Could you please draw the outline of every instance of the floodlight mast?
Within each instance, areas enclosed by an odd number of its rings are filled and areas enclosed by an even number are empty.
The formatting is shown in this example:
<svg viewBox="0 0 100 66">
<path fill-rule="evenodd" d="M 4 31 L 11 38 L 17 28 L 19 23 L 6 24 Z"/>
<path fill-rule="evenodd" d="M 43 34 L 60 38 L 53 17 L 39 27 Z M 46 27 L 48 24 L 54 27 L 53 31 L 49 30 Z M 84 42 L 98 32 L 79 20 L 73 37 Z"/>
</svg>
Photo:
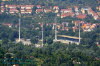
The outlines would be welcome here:
<svg viewBox="0 0 100 66">
<path fill-rule="evenodd" d="M 81 40 L 80 37 L 80 21 L 79 23 L 79 45 Z"/>
<path fill-rule="evenodd" d="M 43 37 L 44 39 L 43 35 L 44 31 L 43 33 L 43 21 L 42 24 L 42 48 L 43 46 Z"/>
<path fill-rule="evenodd" d="M 56 16 L 54 22 L 55 20 L 55 41 L 57 41 L 57 18 Z"/>
<path fill-rule="evenodd" d="M 42 21 L 42 48 L 44 44 L 44 34 L 43 25 L 44 25 Z M 41 8 L 43 8 L 43 12 L 42 17 L 43 19 L 44 13 L 44 7 Z"/>
<path fill-rule="evenodd" d="M 20 41 L 21 34 L 20 26 L 21 22 L 21 14 L 19 12 L 19 43 L 21 40 Z"/>
</svg>

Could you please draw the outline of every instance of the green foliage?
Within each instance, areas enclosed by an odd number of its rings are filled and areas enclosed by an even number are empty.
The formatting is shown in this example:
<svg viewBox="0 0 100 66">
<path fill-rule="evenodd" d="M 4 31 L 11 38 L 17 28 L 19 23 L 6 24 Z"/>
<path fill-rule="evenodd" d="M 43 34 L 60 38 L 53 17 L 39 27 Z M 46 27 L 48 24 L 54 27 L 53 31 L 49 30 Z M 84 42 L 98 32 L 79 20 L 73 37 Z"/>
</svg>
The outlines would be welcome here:
<svg viewBox="0 0 100 66">
<path fill-rule="evenodd" d="M 31 40 L 32 43 L 34 44 L 38 43 L 38 38 L 34 37 L 32 37 Z"/>
<path fill-rule="evenodd" d="M 81 35 L 82 39 L 81 43 L 89 46 L 94 46 L 94 44 L 97 44 L 95 43 L 100 41 L 99 39 L 100 37 L 99 33 L 100 35 L 100 28 L 96 28 L 98 29 L 93 30 L 95 31 L 83 33 Z"/>
<path fill-rule="evenodd" d="M 3 49 L 1 47 L 0 49 L 0 58 L 3 58 L 4 57 L 4 53 L 5 53 Z"/>
<path fill-rule="evenodd" d="M 54 38 L 51 37 L 47 38 L 47 42 L 48 44 L 52 44 L 53 43 L 53 39 Z"/>
<path fill-rule="evenodd" d="M 100 64 L 100 60 L 96 60 L 95 57 L 100 58 L 100 47 L 99 49 L 96 45 L 96 42 L 100 42 L 100 29 L 96 29 L 95 31 L 89 32 L 84 32 L 86 33 L 81 32 L 81 38 L 82 36 L 81 44 L 78 46 L 74 44 L 70 45 L 66 45 L 62 43 L 58 42 L 53 43 L 54 33 L 54 31 L 51 26 L 46 26 L 45 23 L 52 23 L 54 22 L 55 14 L 53 13 L 47 13 L 42 16 L 42 18 L 41 18 L 38 16 L 42 14 L 35 14 L 36 6 L 35 8 L 34 6 L 33 11 L 31 18 L 27 16 L 31 16 L 29 15 L 22 15 L 21 22 L 21 38 L 25 38 L 26 39 L 30 38 L 32 43 L 34 43 L 30 46 L 25 46 L 21 43 L 15 44 L 14 42 L 16 37 L 17 39 L 18 37 L 18 28 L 11 28 L 5 27 L 1 25 L 0 26 L 0 40 L 3 40 L 1 41 L 0 42 L 1 46 L 0 51 L 0 66 L 5 66 L 2 64 L 2 60 L 5 60 L 4 58 L 4 54 L 5 54 L 8 52 L 10 52 L 14 54 L 16 56 L 13 58 L 11 58 L 11 55 L 7 55 L 7 63 L 5 65 L 11 62 L 13 62 L 23 66 L 99 66 Z M 61 7 L 59 8 L 66 8 L 67 5 L 78 5 L 82 6 L 85 5 L 93 7 L 96 6 L 96 1 L 94 0 L 49 0 L 45 1 L 41 0 L 42 1 L 36 0 L 27 0 L 23 1 L 17 1 L 5 2 L 11 4 L 17 3 L 15 4 L 22 4 L 20 3 L 27 4 L 38 4 L 42 5 L 51 6 L 57 5 Z M 0 15 L 0 22 L 2 23 L 7 22 L 15 24 L 18 24 L 18 15 L 13 15 L 2 13 L 4 14 Z M 37 48 L 32 45 L 38 43 L 38 40 L 41 39 L 41 26 L 34 24 L 38 22 L 44 22 L 44 37 L 45 43 L 49 44 L 41 48 Z M 74 25 L 70 23 L 72 22 L 70 21 L 74 20 L 78 20 L 75 18 L 67 17 L 62 19 L 58 17 L 57 19 L 58 21 L 56 22 L 60 23 L 64 22 L 68 22 L 70 26 L 68 27 L 72 27 Z M 61 34 L 62 34 L 74 36 L 77 35 L 78 37 L 78 30 L 76 33 L 72 32 L 72 30 L 71 28 L 68 32 L 66 31 L 62 31 L 58 33 Z M 85 19 L 87 22 L 90 21 L 95 22 L 95 20 L 89 19 L 92 17 Z M 37 27 L 40 29 L 35 30 L 34 26 L 35 27 Z M 2 49 L 3 47 L 4 49 L 4 50 Z M 97 20 L 96 22 L 98 22 Z"/>
<path fill-rule="evenodd" d="M 71 5 L 71 6 L 75 5 L 79 5 L 84 6 L 84 5 L 89 6 L 96 6 L 97 5 L 97 1 L 95 0 L 45 0 L 47 1 L 43 0 L 39 1 L 41 0 L 21 0 L 23 1 L 19 0 L 18 1 L 12 0 L 14 1 L 9 1 L 4 3 L 11 4 L 32 4 L 37 5 L 37 4 L 49 6 L 59 5 L 60 6 L 66 6 L 64 5 L 68 6 Z"/>
</svg>

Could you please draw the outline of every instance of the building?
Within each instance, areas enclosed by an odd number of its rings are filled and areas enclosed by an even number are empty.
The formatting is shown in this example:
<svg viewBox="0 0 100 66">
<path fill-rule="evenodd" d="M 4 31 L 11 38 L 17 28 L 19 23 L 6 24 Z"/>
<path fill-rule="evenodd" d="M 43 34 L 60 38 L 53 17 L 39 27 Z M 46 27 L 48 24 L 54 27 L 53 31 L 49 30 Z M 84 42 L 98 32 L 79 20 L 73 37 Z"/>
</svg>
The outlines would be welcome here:
<svg viewBox="0 0 100 66">
<path fill-rule="evenodd" d="M 68 8 L 70 9 L 61 9 L 61 13 L 71 13 L 72 12 L 72 8 Z"/>
<path fill-rule="evenodd" d="M 38 13 L 43 12 L 43 9 L 36 9 L 36 11 L 34 12 Z"/>
<path fill-rule="evenodd" d="M 19 42 L 19 39 L 16 39 L 16 43 L 22 42 L 23 45 L 31 45 L 32 44 L 30 40 L 31 39 L 26 39 L 22 38 L 22 40 L 21 38 Z"/>
</svg>

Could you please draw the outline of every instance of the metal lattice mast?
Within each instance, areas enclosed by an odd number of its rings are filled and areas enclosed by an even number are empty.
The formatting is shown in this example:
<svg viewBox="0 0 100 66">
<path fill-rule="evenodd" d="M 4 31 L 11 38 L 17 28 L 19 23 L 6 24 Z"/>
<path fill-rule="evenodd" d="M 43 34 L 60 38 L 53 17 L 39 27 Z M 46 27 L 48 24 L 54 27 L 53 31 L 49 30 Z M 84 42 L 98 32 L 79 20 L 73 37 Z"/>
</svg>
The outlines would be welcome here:
<svg viewBox="0 0 100 66">
<path fill-rule="evenodd" d="M 44 39 L 43 35 L 44 31 L 43 33 L 43 21 L 42 24 L 42 47 L 43 45 L 43 37 Z"/>
<path fill-rule="evenodd" d="M 79 45 L 80 43 L 80 22 L 79 24 Z"/>
<path fill-rule="evenodd" d="M 21 32 L 20 27 L 21 17 L 20 19 L 21 15 L 19 12 L 19 43 L 20 41 L 20 30 Z"/>
<path fill-rule="evenodd" d="M 1 11 L 1 6 L 2 0 L 0 2 L 0 13 Z"/>
<path fill-rule="evenodd" d="M 43 46 L 44 42 L 43 44 L 44 39 L 44 35 L 43 32 L 44 34 L 43 27 L 43 21 L 42 24 L 42 48 Z M 44 6 L 43 9 L 43 13 L 42 18 L 44 15 Z"/>
<path fill-rule="evenodd" d="M 56 27 L 57 23 L 56 25 L 57 21 L 57 19 L 56 16 L 54 22 L 55 20 L 55 41 L 57 41 L 57 25 Z"/>
</svg>

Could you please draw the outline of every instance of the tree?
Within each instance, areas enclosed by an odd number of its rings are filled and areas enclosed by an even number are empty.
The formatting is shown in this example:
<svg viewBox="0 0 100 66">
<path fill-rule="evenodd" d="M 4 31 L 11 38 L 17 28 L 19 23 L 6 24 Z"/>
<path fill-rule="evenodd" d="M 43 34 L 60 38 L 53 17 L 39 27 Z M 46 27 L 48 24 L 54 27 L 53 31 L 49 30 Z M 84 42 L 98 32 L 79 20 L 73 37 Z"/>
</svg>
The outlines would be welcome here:
<svg viewBox="0 0 100 66">
<path fill-rule="evenodd" d="M 0 47 L 0 58 L 3 58 L 4 57 L 4 53 L 5 53 L 3 49 Z"/>
<path fill-rule="evenodd" d="M 5 38 L 5 39 L 2 40 L 2 44 L 8 44 L 9 40 Z"/>
<path fill-rule="evenodd" d="M 50 44 L 54 43 L 53 42 L 53 38 L 52 37 L 48 37 L 47 39 L 47 43 Z"/>
<path fill-rule="evenodd" d="M 31 40 L 32 43 L 34 44 L 38 43 L 38 38 L 34 37 L 32 37 Z"/>
</svg>

